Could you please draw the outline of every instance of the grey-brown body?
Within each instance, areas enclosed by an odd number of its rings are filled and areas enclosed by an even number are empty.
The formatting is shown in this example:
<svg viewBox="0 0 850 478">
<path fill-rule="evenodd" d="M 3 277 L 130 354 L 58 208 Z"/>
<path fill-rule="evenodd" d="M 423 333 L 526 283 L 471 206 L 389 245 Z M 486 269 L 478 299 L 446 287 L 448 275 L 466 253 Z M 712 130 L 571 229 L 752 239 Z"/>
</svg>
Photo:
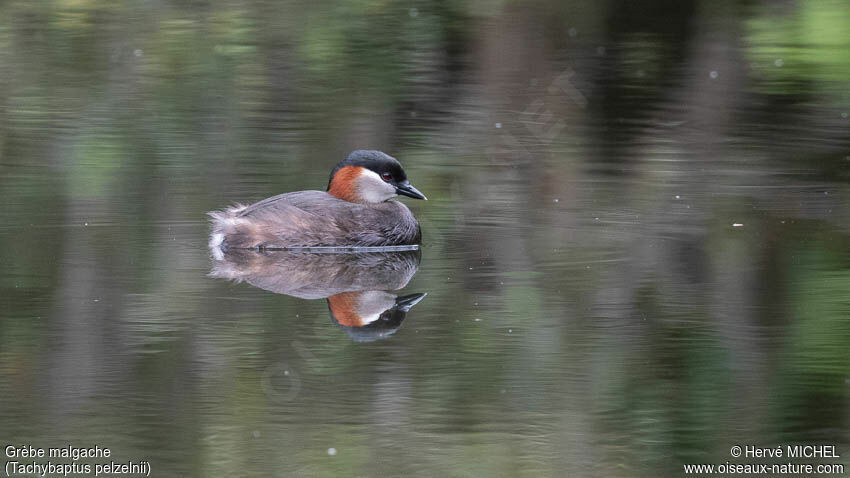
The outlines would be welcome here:
<svg viewBox="0 0 850 478">
<path fill-rule="evenodd" d="M 298 191 L 272 197 L 248 206 L 238 206 L 222 211 L 211 212 L 213 227 L 210 245 L 214 250 L 224 251 L 228 249 L 313 247 L 318 246 L 381 246 L 418 244 L 421 237 L 419 224 L 407 206 L 395 200 L 367 204 L 351 202 L 339 199 L 324 191 Z"/>
</svg>

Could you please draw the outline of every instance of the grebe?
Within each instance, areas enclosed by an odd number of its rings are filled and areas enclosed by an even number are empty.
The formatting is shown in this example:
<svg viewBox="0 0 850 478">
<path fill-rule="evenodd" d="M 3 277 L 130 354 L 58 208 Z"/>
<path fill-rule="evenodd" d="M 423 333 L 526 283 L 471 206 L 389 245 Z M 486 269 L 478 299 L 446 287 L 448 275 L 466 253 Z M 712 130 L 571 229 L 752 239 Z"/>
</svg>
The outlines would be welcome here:
<svg viewBox="0 0 850 478">
<path fill-rule="evenodd" d="M 238 205 L 223 211 L 209 212 L 213 225 L 210 247 L 217 258 L 229 249 L 277 249 L 330 246 L 386 246 L 419 244 L 421 237 L 420 226 L 406 205 L 391 199 L 399 195 L 425 200 L 425 196 L 410 184 L 400 162 L 379 150 L 356 150 L 332 170 L 326 192 L 313 190 L 292 192 L 271 197 L 247 206 Z"/>
</svg>

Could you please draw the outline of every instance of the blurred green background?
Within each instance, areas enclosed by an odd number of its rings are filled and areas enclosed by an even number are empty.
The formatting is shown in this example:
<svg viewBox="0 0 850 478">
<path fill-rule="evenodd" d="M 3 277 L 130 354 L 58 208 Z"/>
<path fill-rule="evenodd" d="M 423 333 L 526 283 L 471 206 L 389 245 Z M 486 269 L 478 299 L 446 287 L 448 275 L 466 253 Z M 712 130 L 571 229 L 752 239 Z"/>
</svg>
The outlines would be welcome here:
<svg viewBox="0 0 850 478">
<path fill-rule="evenodd" d="M 119 461 L 149 460 L 153 476 L 682 476 L 683 463 L 727 462 L 731 445 L 833 444 L 849 457 L 850 393 L 850 5 L 843 1 L 395 1 L 308 2 L 167 0 L 5 0 L 0 7 L 0 443 L 39 446 L 108 446 Z M 429 292 L 394 335 L 381 342 L 357 343 L 332 323 L 324 300 L 306 301 L 211 278 L 205 211 L 293 190 L 324 188 L 333 165 L 355 148 L 379 148 L 398 158 L 429 202 L 406 201 L 422 223 L 424 240 L 420 270 L 403 293 Z"/>
</svg>

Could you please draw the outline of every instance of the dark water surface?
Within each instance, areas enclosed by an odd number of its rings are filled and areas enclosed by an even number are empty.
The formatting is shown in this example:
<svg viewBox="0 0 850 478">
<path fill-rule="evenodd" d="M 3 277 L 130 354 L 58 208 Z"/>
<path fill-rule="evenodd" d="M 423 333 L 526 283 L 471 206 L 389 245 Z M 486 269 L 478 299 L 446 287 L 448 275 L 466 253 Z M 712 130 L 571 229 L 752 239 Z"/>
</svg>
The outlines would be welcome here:
<svg viewBox="0 0 850 478">
<path fill-rule="evenodd" d="M 732 445 L 834 444 L 842 458 L 768 461 L 850 464 L 850 37 L 850 6 L 844 1 L 554 2 L 272 2 L 13 0 L 0 3 L 0 438 L 3 446 L 109 446 L 116 461 L 149 461 L 153 476 L 684 476 L 684 463 L 758 462 L 729 455 Z M 209 256 L 207 211 L 298 189 L 324 189 L 331 166 L 356 148 L 378 148 L 398 157 L 429 202 L 405 200 L 424 227 L 422 251 L 347 259 L 269 254 L 222 265 Z M 355 299 L 374 305 L 378 321 L 368 331 L 340 312 Z"/>
</svg>

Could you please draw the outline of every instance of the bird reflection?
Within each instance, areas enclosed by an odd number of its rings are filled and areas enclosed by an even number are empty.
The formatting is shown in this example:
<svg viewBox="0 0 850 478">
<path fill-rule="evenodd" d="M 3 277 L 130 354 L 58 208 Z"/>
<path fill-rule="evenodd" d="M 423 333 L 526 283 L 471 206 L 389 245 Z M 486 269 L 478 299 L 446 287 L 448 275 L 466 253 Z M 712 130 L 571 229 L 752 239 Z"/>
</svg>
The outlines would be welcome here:
<svg viewBox="0 0 850 478">
<path fill-rule="evenodd" d="M 400 327 L 409 309 L 426 297 L 425 292 L 400 296 L 391 292 L 403 288 L 418 270 L 421 255 L 418 250 L 387 252 L 327 253 L 286 250 L 261 250 L 233 249 L 214 257 L 211 276 L 248 283 L 256 287 L 272 292 L 307 299 L 327 298 L 331 319 L 355 341 L 365 342 L 383 339 L 395 333 Z"/>
</svg>

